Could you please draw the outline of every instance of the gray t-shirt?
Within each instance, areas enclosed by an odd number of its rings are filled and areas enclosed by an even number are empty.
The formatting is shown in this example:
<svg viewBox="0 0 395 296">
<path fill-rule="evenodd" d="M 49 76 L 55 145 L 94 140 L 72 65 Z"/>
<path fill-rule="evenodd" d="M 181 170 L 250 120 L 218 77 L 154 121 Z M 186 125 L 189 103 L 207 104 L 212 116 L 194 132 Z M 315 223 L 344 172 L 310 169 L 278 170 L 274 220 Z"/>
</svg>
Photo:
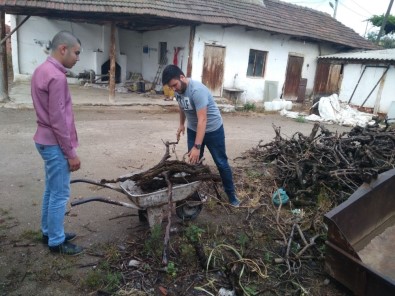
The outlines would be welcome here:
<svg viewBox="0 0 395 296">
<path fill-rule="evenodd" d="M 206 132 L 212 132 L 218 129 L 222 124 L 222 118 L 219 110 L 208 88 L 200 82 L 189 79 L 189 82 L 186 90 L 184 94 L 180 94 L 176 93 L 177 101 L 180 107 L 184 112 L 186 116 L 187 120 L 187 127 L 193 131 L 197 131 L 197 126 L 198 120 L 197 115 L 197 111 L 203 108 L 207 107 L 207 121 Z"/>
</svg>

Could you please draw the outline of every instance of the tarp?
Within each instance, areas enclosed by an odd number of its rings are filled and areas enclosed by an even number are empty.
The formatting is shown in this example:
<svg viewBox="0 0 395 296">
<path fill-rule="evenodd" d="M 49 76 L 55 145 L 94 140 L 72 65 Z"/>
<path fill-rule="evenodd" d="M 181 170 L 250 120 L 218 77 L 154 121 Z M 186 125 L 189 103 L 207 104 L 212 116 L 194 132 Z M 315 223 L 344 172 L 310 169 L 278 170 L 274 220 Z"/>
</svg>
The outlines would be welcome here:
<svg viewBox="0 0 395 296">
<path fill-rule="evenodd" d="M 312 108 L 318 104 L 319 117 L 315 114 L 304 116 L 296 112 L 291 112 L 284 109 L 280 111 L 281 115 L 293 118 L 303 117 L 305 119 L 309 121 L 316 121 L 328 123 L 332 123 L 347 126 L 359 126 L 364 127 L 370 123 L 372 123 L 373 114 L 361 112 L 355 109 L 351 108 L 348 104 L 339 102 L 337 93 L 327 97 L 322 97 L 317 103 L 312 106 Z"/>
</svg>

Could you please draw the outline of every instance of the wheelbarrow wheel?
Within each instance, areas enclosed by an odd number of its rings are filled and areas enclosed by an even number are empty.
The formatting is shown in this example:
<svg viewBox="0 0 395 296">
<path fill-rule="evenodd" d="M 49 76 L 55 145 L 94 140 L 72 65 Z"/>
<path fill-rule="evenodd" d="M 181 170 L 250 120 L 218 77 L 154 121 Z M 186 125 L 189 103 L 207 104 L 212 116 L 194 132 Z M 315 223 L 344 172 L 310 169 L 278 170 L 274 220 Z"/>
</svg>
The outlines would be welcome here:
<svg viewBox="0 0 395 296">
<path fill-rule="evenodd" d="M 196 218 L 200 213 L 202 209 L 203 205 L 201 202 L 201 198 L 199 193 L 197 191 L 191 195 L 188 199 L 180 201 L 176 203 L 176 213 L 179 218 L 183 220 L 192 220 Z M 195 203 L 198 202 L 200 203 Z"/>
<path fill-rule="evenodd" d="M 138 210 L 138 215 L 140 223 L 141 222 L 148 222 L 147 211 L 148 210 Z"/>
</svg>

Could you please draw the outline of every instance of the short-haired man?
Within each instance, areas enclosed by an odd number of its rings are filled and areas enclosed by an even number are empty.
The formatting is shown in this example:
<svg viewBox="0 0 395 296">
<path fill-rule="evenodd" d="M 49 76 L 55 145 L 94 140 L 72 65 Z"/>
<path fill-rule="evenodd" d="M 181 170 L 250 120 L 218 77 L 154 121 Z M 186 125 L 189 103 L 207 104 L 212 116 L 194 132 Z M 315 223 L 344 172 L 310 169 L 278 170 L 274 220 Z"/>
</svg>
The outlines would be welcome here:
<svg viewBox="0 0 395 296">
<path fill-rule="evenodd" d="M 169 65 L 163 70 L 162 77 L 162 84 L 167 85 L 175 91 L 180 110 L 180 117 L 179 126 L 177 132 L 177 139 L 179 139 L 181 133 L 185 134 L 185 122 L 187 118 L 187 131 L 188 153 L 190 164 L 196 164 L 203 157 L 204 149 L 206 146 L 211 154 L 220 174 L 225 192 L 228 196 L 229 202 L 232 206 L 238 207 L 240 202 L 236 196 L 231 169 L 228 162 L 228 158 L 226 154 L 225 139 L 222 116 L 210 92 L 206 86 L 199 82 L 186 77 L 180 68 L 174 65 Z"/>
<path fill-rule="evenodd" d="M 69 90 L 66 77 L 67 70 L 73 67 L 79 59 L 81 48 L 81 41 L 71 33 L 66 31 L 61 31 L 55 35 L 51 43 L 51 54 L 44 63 L 37 67 L 32 77 L 31 86 L 31 92 L 33 103 L 37 118 L 37 130 L 33 138 L 38 151 L 44 161 L 45 177 L 45 188 L 43 196 L 41 224 L 42 237 L 43 243 L 47 243 L 50 251 L 70 255 L 76 255 L 82 252 L 82 248 L 68 242 L 76 237 L 76 233 L 64 233 L 64 218 L 67 204 L 70 194 L 70 172 L 76 171 L 80 168 L 81 162 L 75 151 L 78 144 L 77 132 L 75 127 L 71 96 Z"/>
</svg>

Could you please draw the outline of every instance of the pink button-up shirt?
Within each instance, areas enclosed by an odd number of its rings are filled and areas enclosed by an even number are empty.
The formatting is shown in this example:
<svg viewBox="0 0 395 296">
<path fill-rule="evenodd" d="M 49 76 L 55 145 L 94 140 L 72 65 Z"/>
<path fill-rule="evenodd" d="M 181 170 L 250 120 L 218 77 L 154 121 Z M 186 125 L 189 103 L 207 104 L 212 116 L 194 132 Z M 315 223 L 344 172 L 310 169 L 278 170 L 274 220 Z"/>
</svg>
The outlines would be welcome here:
<svg viewBox="0 0 395 296">
<path fill-rule="evenodd" d="M 33 138 L 36 143 L 44 145 L 59 145 L 64 153 L 66 158 L 70 159 L 76 157 L 76 148 L 78 145 L 78 140 L 74 120 L 74 116 L 72 106 L 72 102 L 65 73 L 67 72 L 64 66 L 52 57 L 48 57 L 46 61 L 37 68 L 34 72 L 31 83 L 31 93 L 34 107 L 36 112 L 38 125 L 37 130 Z"/>
</svg>

